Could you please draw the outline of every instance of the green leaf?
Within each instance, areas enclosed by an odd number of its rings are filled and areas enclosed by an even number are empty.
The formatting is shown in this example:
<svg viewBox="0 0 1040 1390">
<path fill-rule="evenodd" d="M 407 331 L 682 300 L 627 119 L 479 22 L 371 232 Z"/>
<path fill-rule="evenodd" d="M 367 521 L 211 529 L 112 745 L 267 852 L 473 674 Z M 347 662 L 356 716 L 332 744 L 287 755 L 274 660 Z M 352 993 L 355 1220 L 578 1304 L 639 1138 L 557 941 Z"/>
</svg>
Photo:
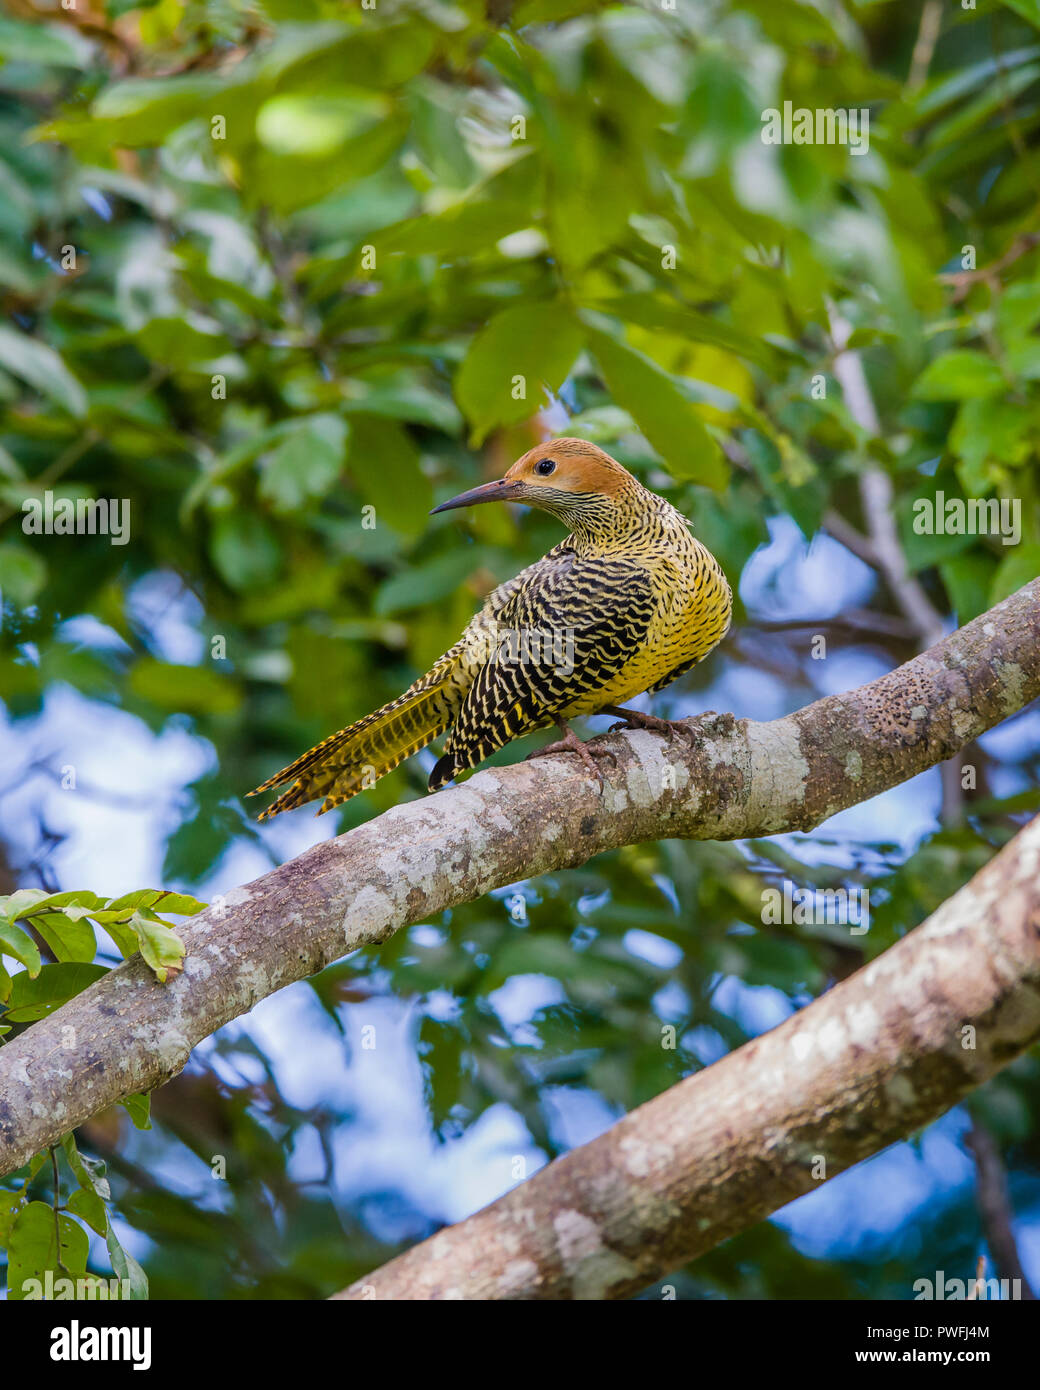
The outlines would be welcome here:
<svg viewBox="0 0 1040 1390">
<path fill-rule="evenodd" d="M 182 966 L 185 950 L 183 942 L 171 928 L 146 910 L 139 909 L 134 912 L 129 924 L 138 937 L 141 954 L 160 982 L 165 983 L 170 973 L 178 973 Z"/>
<path fill-rule="evenodd" d="M 33 916 L 32 921 L 34 926 L 46 942 L 59 962 L 89 963 L 93 961 L 97 948 L 94 930 L 86 918 L 75 918 L 73 914 L 86 913 L 86 908 L 68 908 L 66 913 L 56 912 Z"/>
<path fill-rule="evenodd" d="M 71 1169 L 82 1187 L 97 1194 L 104 1201 L 111 1200 L 111 1189 L 106 1175 L 106 1166 L 104 1162 L 80 1153 L 76 1144 L 74 1135 L 70 1133 L 62 1138 L 62 1146 Z"/>
<path fill-rule="evenodd" d="M 284 90 L 341 92 L 344 87 L 366 87 L 382 92 L 399 86 L 419 71 L 430 58 L 434 40 L 434 31 L 414 15 L 403 22 L 378 25 L 344 25 L 340 23 L 311 23 L 304 29 L 290 27 L 262 60 L 262 72 Z"/>
<path fill-rule="evenodd" d="M 229 351 L 230 343 L 225 336 L 200 329 L 185 318 L 153 318 L 136 333 L 136 339 L 144 354 L 152 360 L 172 368 L 208 370 L 214 361 Z"/>
<path fill-rule="evenodd" d="M 454 401 L 411 380 L 402 380 L 397 383 L 374 386 L 355 398 L 345 401 L 342 408 L 349 416 L 357 412 L 416 423 L 452 436 L 461 432 L 462 421 Z"/>
<path fill-rule="evenodd" d="M 55 1214 L 51 1205 L 34 1200 L 20 1210 L 14 1222 L 8 1245 L 8 1295 L 13 1300 L 22 1300 L 36 1291 L 26 1287 L 27 1281 L 36 1280 L 41 1287 L 48 1269 L 58 1278 L 85 1274 L 90 1242 L 82 1226 L 65 1213 Z"/>
<path fill-rule="evenodd" d="M 119 1103 L 128 1113 L 135 1127 L 140 1130 L 148 1130 L 152 1128 L 150 1117 L 150 1093 L 142 1093 L 123 1098 Z"/>
<path fill-rule="evenodd" d="M 1000 334 L 1006 344 L 1014 345 L 1028 338 L 1040 318 L 1040 282 L 1021 282 L 1008 287 L 1001 296 L 997 308 L 997 321 Z"/>
<path fill-rule="evenodd" d="M 234 120 L 256 103 L 256 96 L 250 100 L 241 70 L 234 75 L 190 74 L 145 78 L 133 77 L 107 85 L 95 101 L 87 119 L 91 128 L 108 140 L 136 148 L 159 144 L 177 128 L 194 119 L 209 121 L 213 113 L 224 115 L 234 134 Z M 76 138 L 72 121 L 58 122 L 56 131 L 46 127 L 38 134 L 43 138 Z"/>
<path fill-rule="evenodd" d="M 47 576 L 46 562 L 33 550 L 17 541 L 6 541 L 0 545 L 0 599 L 7 599 L 18 607 L 26 607 L 34 601 L 42 588 Z"/>
<path fill-rule="evenodd" d="M 768 435 L 757 429 L 746 429 L 740 435 L 749 461 L 760 481 L 763 488 L 779 510 L 788 512 L 798 525 L 807 539 L 811 539 L 821 525 L 823 509 L 823 494 L 812 477 L 802 478 L 796 469 L 790 466 L 792 461 L 788 455 L 790 441 L 770 428 Z M 798 482 L 792 486 L 791 477 L 792 471 Z"/>
<path fill-rule="evenodd" d="M 123 913 L 130 909 L 144 908 L 154 910 L 158 908 L 164 913 L 172 913 L 176 915 L 192 916 L 206 910 L 207 904 L 189 895 L 165 890 L 136 890 L 110 902 L 107 910 L 116 913 Z"/>
<path fill-rule="evenodd" d="M 135 935 L 126 924 L 126 922 L 106 921 L 102 925 L 115 944 L 124 960 L 128 960 L 138 952 L 138 943 Z"/>
<path fill-rule="evenodd" d="M 1040 575 L 1040 542 L 1027 542 L 1014 547 L 1001 562 L 994 577 L 988 606 L 995 605 Z"/>
<path fill-rule="evenodd" d="M 0 1190 L 0 1249 L 5 1249 L 9 1242 L 11 1232 L 19 1210 L 24 1200 L 21 1191 L 6 1191 Z"/>
<path fill-rule="evenodd" d="M 223 483 L 243 469 L 267 448 L 279 442 L 293 422 L 282 421 L 272 426 L 251 432 L 249 436 L 219 456 L 205 472 L 200 473 L 186 493 L 180 509 L 182 520 L 187 522 L 194 510 L 219 484 Z"/>
<path fill-rule="evenodd" d="M 761 365 L 768 363 L 772 355 L 769 348 L 759 337 L 718 317 L 707 315 L 659 296 L 643 292 L 634 292 L 586 304 L 587 308 L 616 318 L 624 322 L 682 337 L 689 341 L 703 343 L 733 352 Z"/>
<path fill-rule="evenodd" d="M 611 190 L 608 197 L 602 197 L 603 189 L 599 181 L 603 176 L 605 150 L 593 134 L 586 130 L 570 130 L 557 145 L 557 167 L 552 183 L 552 196 L 548 205 L 549 236 L 554 254 L 565 268 L 569 277 L 574 277 L 598 255 L 625 237 L 631 207 L 638 206 L 645 194 L 640 184 L 639 171 L 623 159 L 612 164 L 610 171 Z M 576 159 L 571 157 L 572 144 L 577 144 Z"/>
<path fill-rule="evenodd" d="M 991 489 L 1000 469 L 1022 465 L 1030 456 L 1037 427 L 1037 407 L 993 396 L 986 399 L 964 400 L 949 436 L 951 447 L 959 457 L 958 476 L 965 490 L 972 495 L 982 495 Z"/>
<path fill-rule="evenodd" d="M 4 1017 L 8 1022 L 19 1023 L 35 1021 L 53 1012 L 110 971 L 106 966 L 87 964 L 78 961 L 43 965 L 37 977 L 30 977 L 25 971 L 14 977 L 11 991 L 10 1006 Z"/>
<path fill-rule="evenodd" d="M 85 389 L 66 367 L 58 353 L 41 341 L 0 325 L 0 366 L 74 417 L 86 416 L 88 403 Z"/>
<path fill-rule="evenodd" d="M 992 79 L 1002 73 L 1040 56 L 1040 46 L 1035 45 L 1002 53 L 947 74 L 928 86 L 916 102 L 916 109 L 919 115 L 930 115 L 966 95 L 980 86 L 990 83 Z"/>
<path fill-rule="evenodd" d="M 19 889 L 13 894 L 7 897 L 0 898 L 0 915 L 16 920 L 34 909 L 35 905 L 47 899 L 49 895 L 45 889 Z"/>
<path fill-rule="evenodd" d="M 955 529 L 967 501 L 959 492 L 954 474 L 945 464 L 931 477 L 914 478 L 906 489 L 896 494 L 893 505 L 903 549 L 910 572 L 916 574 L 972 550 L 977 544 L 975 536 Z"/>
<path fill-rule="evenodd" d="M 84 1220 L 98 1235 L 105 1236 L 109 1227 L 108 1214 L 105 1205 L 93 1191 L 80 1187 L 71 1194 L 67 1202 L 68 1211 Z"/>
<path fill-rule="evenodd" d="M 689 79 L 689 88 L 683 117 L 682 132 L 685 137 L 699 139 L 724 151 L 742 142 L 751 134 L 758 134 L 761 129 L 759 103 L 753 98 L 744 64 L 737 50 L 705 45 L 695 56 Z"/>
<path fill-rule="evenodd" d="M 1040 340 L 1034 331 L 1040 316 L 1040 282 L 1021 282 L 1008 287 L 1000 298 L 997 311 L 998 330 L 1006 348 L 1007 365 L 1014 374 L 1029 379 L 1036 379 L 1040 374 Z"/>
<path fill-rule="evenodd" d="M 489 553 L 480 547 L 466 546 L 438 556 L 424 563 L 410 566 L 394 575 L 382 585 L 377 593 L 374 606 L 376 613 L 380 615 L 397 614 L 432 603 L 455 592 L 468 576 L 486 561 Z"/>
<path fill-rule="evenodd" d="M 242 693 L 236 680 L 231 676 L 211 667 L 168 664 L 146 656 L 136 662 L 130 670 L 128 686 L 130 692 L 162 709 L 198 715 L 224 715 L 233 713 L 241 705 Z"/>
<path fill-rule="evenodd" d="M 74 68 L 86 66 L 90 60 L 90 48 L 79 40 L 79 36 L 64 26 L 42 23 L 37 19 L 29 23 L 2 17 L 0 21 L 0 60 L 59 67 Z"/>
<path fill-rule="evenodd" d="M 70 890 L 49 894 L 42 890 L 21 890 L 35 895 L 32 900 L 13 912 L 11 899 L 5 907 L 0 903 L 0 910 L 6 911 L 15 921 L 40 912 L 59 909 L 76 908 L 84 909 L 88 913 L 103 907 L 108 900 L 88 890 Z"/>
<path fill-rule="evenodd" d="M 952 115 L 936 124 L 928 133 L 925 143 L 928 150 L 936 150 L 955 145 L 979 130 L 994 113 L 1007 106 L 1019 95 L 1033 85 L 1040 74 L 1040 64 L 1032 64 L 1013 71 L 998 70 L 989 84 L 978 96 L 955 111 Z"/>
<path fill-rule="evenodd" d="M 0 920 L 0 954 L 7 955 L 25 965 L 31 977 L 37 976 L 41 968 L 41 960 L 38 948 L 27 933 L 5 920 Z"/>
<path fill-rule="evenodd" d="M 681 390 L 673 377 L 647 358 L 606 332 L 589 328 L 588 342 L 616 404 L 629 412 L 648 441 L 662 458 L 674 477 L 721 489 L 728 479 L 728 469 L 718 445 L 707 429 L 695 406 Z"/>
<path fill-rule="evenodd" d="M 426 529 L 433 498 L 431 482 L 421 469 L 420 454 L 407 431 L 394 421 L 357 413 L 352 418 L 350 474 L 364 500 L 374 507 L 376 526 L 383 522 L 405 535 L 417 535 Z"/>
<path fill-rule="evenodd" d="M 472 443 L 479 443 L 493 427 L 528 419 L 545 406 L 567 376 L 582 346 L 579 326 L 564 305 L 553 302 L 518 304 L 498 314 L 475 336 L 455 377 L 455 397 L 472 426 Z"/>
<path fill-rule="evenodd" d="M 1006 7 L 1013 10 L 1036 27 L 1040 29 L 1040 0 L 1000 0 Z"/>
<path fill-rule="evenodd" d="M 273 452 L 263 460 L 259 492 L 278 514 L 286 514 L 301 509 L 313 499 L 325 496 L 337 481 L 344 461 L 348 428 L 344 420 L 334 414 L 310 416 L 290 431 Z"/>
<path fill-rule="evenodd" d="M 109 1225 L 104 1233 L 114 1274 L 121 1281 L 128 1281 L 131 1300 L 147 1300 L 149 1293 L 149 1286 L 147 1276 L 138 1262 L 120 1244 L 113 1228 Z"/>
<path fill-rule="evenodd" d="M 406 113 L 395 111 L 380 120 L 372 121 L 369 126 L 327 155 L 306 158 L 259 149 L 254 160 L 250 188 L 260 195 L 264 204 L 281 214 L 288 214 L 316 203 L 330 194 L 339 192 L 378 170 L 394 155 L 410 133 Z"/>
<path fill-rule="evenodd" d="M 306 159 L 331 155 L 354 136 L 372 128 L 375 120 L 384 112 L 383 104 L 370 97 L 363 99 L 297 92 L 276 96 L 266 101 L 257 113 L 255 127 L 258 140 L 275 154 Z"/>
<path fill-rule="evenodd" d="M 993 359 L 978 351 L 966 349 L 954 349 L 940 355 L 927 366 L 916 382 L 913 393 L 918 399 L 938 401 L 980 399 L 1006 392 L 1007 384 L 999 368 Z"/>
<path fill-rule="evenodd" d="M 215 567 L 231 588 L 241 591 L 246 591 L 269 584 L 281 569 L 282 551 L 276 536 L 263 518 L 246 510 L 219 514 L 210 539 L 210 551 Z"/>
<path fill-rule="evenodd" d="M 530 226 L 533 219 L 530 205 L 492 200 L 482 201 L 464 201 L 438 214 L 410 218 L 397 227 L 389 229 L 379 239 L 379 249 L 384 254 L 404 254 L 410 256 L 433 254 L 452 260 L 492 250 L 497 242 L 514 232 Z"/>
</svg>

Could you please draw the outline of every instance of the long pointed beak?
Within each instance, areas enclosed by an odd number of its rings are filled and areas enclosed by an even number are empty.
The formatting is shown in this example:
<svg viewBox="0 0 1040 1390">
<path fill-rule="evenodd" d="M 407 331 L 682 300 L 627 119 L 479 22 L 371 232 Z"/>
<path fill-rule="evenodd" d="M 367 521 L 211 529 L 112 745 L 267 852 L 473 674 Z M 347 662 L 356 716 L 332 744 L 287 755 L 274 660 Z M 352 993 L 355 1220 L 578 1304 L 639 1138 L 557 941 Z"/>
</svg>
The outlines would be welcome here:
<svg viewBox="0 0 1040 1390">
<path fill-rule="evenodd" d="M 486 483 L 462 493 L 432 509 L 430 515 L 452 509 L 460 508 L 487 502 L 506 501 L 517 498 L 521 494 L 522 485 L 504 478 Z"/>
</svg>

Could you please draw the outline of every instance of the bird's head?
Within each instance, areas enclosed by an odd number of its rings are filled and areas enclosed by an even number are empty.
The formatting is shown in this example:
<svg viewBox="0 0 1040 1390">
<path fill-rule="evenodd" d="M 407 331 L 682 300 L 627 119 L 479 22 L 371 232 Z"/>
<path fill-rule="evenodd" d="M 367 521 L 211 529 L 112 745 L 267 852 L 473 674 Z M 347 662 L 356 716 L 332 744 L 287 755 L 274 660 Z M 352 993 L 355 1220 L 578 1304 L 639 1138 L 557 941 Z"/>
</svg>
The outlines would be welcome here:
<svg viewBox="0 0 1040 1390">
<path fill-rule="evenodd" d="M 595 444 L 576 438 L 565 437 L 549 441 L 528 451 L 512 465 L 503 478 L 479 486 L 461 494 L 433 509 L 433 513 L 493 501 L 518 501 L 547 511 L 574 525 L 586 516 L 612 508 L 624 496 L 641 486 L 631 474 Z"/>
</svg>

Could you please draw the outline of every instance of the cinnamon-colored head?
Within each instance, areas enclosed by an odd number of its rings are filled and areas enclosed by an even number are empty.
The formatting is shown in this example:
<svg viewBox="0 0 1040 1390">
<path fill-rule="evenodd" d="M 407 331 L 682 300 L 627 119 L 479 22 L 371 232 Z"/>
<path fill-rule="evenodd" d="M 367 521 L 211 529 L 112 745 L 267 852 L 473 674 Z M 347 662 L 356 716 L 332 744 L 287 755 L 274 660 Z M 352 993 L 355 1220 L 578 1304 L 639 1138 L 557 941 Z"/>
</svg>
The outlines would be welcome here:
<svg viewBox="0 0 1040 1390">
<path fill-rule="evenodd" d="M 588 506 L 600 510 L 623 493 L 640 486 L 630 473 L 595 444 L 577 438 L 561 437 L 536 446 L 511 465 L 504 478 L 470 490 L 435 508 L 435 512 L 491 501 L 520 501 L 571 520 Z"/>
<path fill-rule="evenodd" d="M 535 496 L 545 492 L 559 492 L 613 496 L 632 482 L 632 477 L 623 467 L 596 445 L 578 438 L 562 437 L 528 450 L 505 474 L 505 483 L 519 483 L 532 490 L 532 496 L 524 498 L 536 505 Z"/>
</svg>

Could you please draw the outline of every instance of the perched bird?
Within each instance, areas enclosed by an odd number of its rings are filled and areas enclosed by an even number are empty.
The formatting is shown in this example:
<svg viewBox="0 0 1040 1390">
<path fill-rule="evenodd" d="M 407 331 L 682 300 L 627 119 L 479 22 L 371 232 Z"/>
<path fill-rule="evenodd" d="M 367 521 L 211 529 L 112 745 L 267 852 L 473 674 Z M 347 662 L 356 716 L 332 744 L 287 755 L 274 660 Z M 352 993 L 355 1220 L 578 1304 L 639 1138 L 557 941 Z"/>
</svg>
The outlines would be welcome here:
<svg viewBox="0 0 1040 1390">
<path fill-rule="evenodd" d="M 476 487 L 434 508 L 434 513 L 494 501 L 519 501 L 549 512 L 569 526 L 570 534 L 538 561 L 492 591 L 457 643 L 399 698 L 321 742 L 258 787 L 252 795 L 293 782 L 260 816 L 260 820 L 323 797 L 319 814 L 345 802 L 450 728 L 444 753 L 429 776 L 429 789 L 435 791 L 515 738 L 555 723 L 563 737 L 530 756 L 563 751 L 576 752 L 603 785 L 595 758 L 609 752 L 578 740 L 567 721 L 598 712 L 622 717 L 618 727 L 648 727 L 668 734 L 678 725 L 621 707 L 625 700 L 668 685 L 713 649 L 727 632 L 731 613 L 731 588 L 713 555 L 690 533 L 685 518 L 596 445 L 576 438 L 559 438 L 528 451 L 498 480 Z"/>
</svg>

